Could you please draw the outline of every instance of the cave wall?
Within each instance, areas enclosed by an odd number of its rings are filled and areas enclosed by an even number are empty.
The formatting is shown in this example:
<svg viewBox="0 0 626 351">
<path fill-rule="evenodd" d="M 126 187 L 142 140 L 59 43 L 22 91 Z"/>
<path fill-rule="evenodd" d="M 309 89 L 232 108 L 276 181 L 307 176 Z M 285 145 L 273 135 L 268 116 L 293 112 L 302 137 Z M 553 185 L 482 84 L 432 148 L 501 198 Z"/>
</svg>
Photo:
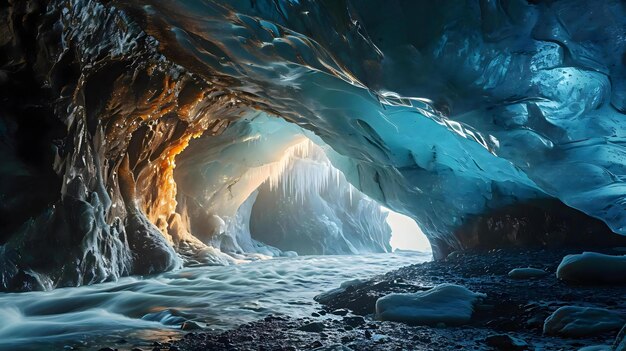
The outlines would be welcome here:
<svg viewBox="0 0 626 351">
<path fill-rule="evenodd" d="M 433 242 L 435 253 L 466 247 L 463 238 L 451 234 L 474 218 L 514 204 L 555 199 L 605 223 L 616 233 L 625 234 L 624 204 L 623 107 L 625 72 L 623 58 L 626 46 L 622 33 L 626 11 L 622 1 L 443 1 L 439 2 L 400 0 L 386 2 L 382 12 L 377 2 L 355 1 L 189 1 L 185 2 L 144 0 L 138 3 L 150 7 L 150 13 L 126 1 L 114 1 L 144 22 L 143 28 L 161 42 L 160 50 L 169 58 L 197 72 L 210 68 L 243 82 L 237 89 L 252 92 L 270 104 L 279 116 L 313 131 L 338 153 L 333 161 L 357 188 L 395 211 L 411 215 Z M 159 28 L 174 28 L 175 35 Z"/>
<path fill-rule="evenodd" d="M 88 284 L 114 279 L 127 274 L 151 274 L 181 266 L 181 261 L 173 247 L 186 239 L 194 241 L 175 220 L 175 185 L 173 181 L 174 158 L 187 144 L 190 139 L 205 133 L 218 134 L 240 110 L 233 102 L 245 99 L 218 84 L 210 84 L 190 74 L 180 67 L 167 61 L 155 50 L 156 42 L 145 34 L 123 14 L 96 1 L 16 1 L 2 5 L 2 87 L 2 169 L 2 247 L 0 277 L 0 290 L 27 290 Z"/>
</svg>

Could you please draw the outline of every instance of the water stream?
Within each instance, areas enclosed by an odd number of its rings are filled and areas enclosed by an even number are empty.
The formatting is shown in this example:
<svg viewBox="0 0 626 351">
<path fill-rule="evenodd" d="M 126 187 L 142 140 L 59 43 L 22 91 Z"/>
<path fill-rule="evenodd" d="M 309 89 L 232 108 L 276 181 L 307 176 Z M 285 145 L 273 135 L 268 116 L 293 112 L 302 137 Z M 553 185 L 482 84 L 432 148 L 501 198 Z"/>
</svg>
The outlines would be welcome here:
<svg viewBox="0 0 626 351">
<path fill-rule="evenodd" d="M 42 292 L 0 294 L 0 350 L 36 350 L 72 348 L 82 349 L 114 344 L 121 349 L 137 346 L 147 347 L 151 342 L 181 336 L 181 323 L 190 319 L 208 330 L 223 330 L 273 314 L 284 314 L 297 317 L 310 315 L 318 304 L 312 300 L 315 295 L 337 287 L 346 280 L 371 277 L 406 265 L 431 260 L 431 253 L 401 252 L 390 254 L 376 254 L 353 256 L 307 256 L 273 259 L 228 266 L 212 266 L 188 268 L 150 277 L 127 277 L 114 282 L 75 288 L 66 288 Z M 127 340 L 124 344 L 115 343 L 121 339 Z"/>
</svg>

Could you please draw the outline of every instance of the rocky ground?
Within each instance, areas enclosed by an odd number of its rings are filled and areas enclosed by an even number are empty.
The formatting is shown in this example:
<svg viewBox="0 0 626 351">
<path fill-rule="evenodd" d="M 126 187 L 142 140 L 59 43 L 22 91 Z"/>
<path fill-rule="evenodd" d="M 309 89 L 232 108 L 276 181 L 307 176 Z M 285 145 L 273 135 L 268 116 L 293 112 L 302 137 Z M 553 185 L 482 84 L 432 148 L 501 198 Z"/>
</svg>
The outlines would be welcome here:
<svg viewBox="0 0 626 351">
<path fill-rule="evenodd" d="M 555 309 L 567 305 L 600 307 L 626 313 L 626 302 L 623 297 L 626 292 L 626 286 L 577 286 L 558 281 L 554 273 L 562 257 L 570 252 L 566 250 L 498 250 L 481 253 L 453 253 L 445 260 L 408 266 L 347 288 L 321 299 L 320 309 L 309 318 L 295 319 L 288 316 L 269 316 L 263 320 L 241 326 L 236 329 L 221 333 L 189 332 L 183 339 L 164 345 L 154 345 L 155 350 L 399 350 L 577 350 L 588 345 L 611 345 L 618 331 L 602 333 L 590 337 L 574 338 L 542 335 L 543 322 Z M 375 321 L 373 317 L 376 299 L 391 292 L 414 292 L 427 289 L 440 283 L 453 283 L 465 286 L 471 290 L 487 294 L 487 298 L 478 305 L 469 324 L 458 327 L 445 327 L 411 326 L 400 323 Z M 543 269 L 550 273 L 542 277 L 522 280 L 511 279 L 507 274 L 510 270 L 519 267 L 533 267 Z"/>
</svg>

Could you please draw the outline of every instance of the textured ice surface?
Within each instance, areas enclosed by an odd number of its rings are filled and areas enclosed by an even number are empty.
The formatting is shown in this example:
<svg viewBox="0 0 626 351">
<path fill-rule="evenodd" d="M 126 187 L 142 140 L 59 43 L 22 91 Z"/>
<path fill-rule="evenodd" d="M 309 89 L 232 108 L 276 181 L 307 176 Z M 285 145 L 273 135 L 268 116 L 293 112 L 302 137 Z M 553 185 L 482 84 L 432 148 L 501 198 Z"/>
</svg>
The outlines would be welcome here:
<svg viewBox="0 0 626 351">
<path fill-rule="evenodd" d="M 474 304 L 486 295 L 473 292 L 464 287 L 452 284 L 441 284 L 427 291 L 415 293 L 404 293 L 390 294 L 376 300 L 376 318 L 386 321 L 394 321 L 420 325 L 434 325 L 441 323 L 452 325 L 464 324 L 470 320 L 474 309 Z"/>
<path fill-rule="evenodd" d="M 588 1 L 562 1 L 535 4 L 523 1 L 463 2 L 450 0 L 437 2 L 397 0 L 386 2 L 384 12 L 376 2 L 345 2 L 241 0 L 226 3 L 194 0 L 185 2 L 144 0 L 138 10 L 159 19 L 170 28 L 170 36 L 148 26 L 147 32 L 168 43 L 163 53 L 183 65 L 193 63 L 194 67 L 237 79 L 241 90 L 258 95 L 279 115 L 314 132 L 339 154 L 332 160 L 358 189 L 394 210 L 412 215 L 430 238 L 454 244 L 449 232 L 469 217 L 503 205 L 536 198 L 555 197 L 576 208 L 605 221 L 615 232 L 626 233 L 624 173 L 626 169 L 624 150 L 626 94 L 626 70 L 623 63 L 626 39 L 622 32 L 626 19 L 622 2 L 616 0 Z"/>
<path fill-rule="evenodd" d="M 569 282 L 586 284 L 603 283 L 622 283 L 626 282 L 626 256 L 619 256 L 602 254 L 594 252 L 585 252 L 581 254 L 571 255 L 565 256 L 559 265 L 556 274 L 558 278 Z"/>
<path fill-rule="evenodd" d="M 316 136 L 281 119 L 262 113 L 250 113 L 243 119 L 233 124 L 222 135 L 193 141 L 177 162 L 176 178 L 179 191 L 179 203 L 184 203 L 191 222 L 190 231 L 207 243 L 225 252 L 234 253 L 254 252 L 270 256 L 281 256 L 281 250 L 297 252 L 301 254 L 349 254 L 392 251 L 389 244 L 391 230 L 386 221 L 386 215 L 377 202 L 365 196 L 348 182 L 343 174 L 331 164 L 327 154 L 333 155 L 333 151 Z"/>
<path fill-rule="evenodd" d="M 570 306 L 565 306 L 558 309 L 545 320 L 543 330 L 545 334 L 568 336 L 581 336 L 594 335 L 598 333 L 620 329 L 626 321 L 626 317 L 622 314 L 601 308 Z"/>
<path fill-rule="evenodd" d="M 36 89 L 38 100 L 12 104 L 16 117 L 2 111 L 0 156 L 3 217 L 19 214 L 2 237 L 4 270 L 0 271 L 3 288 L 27 290 L 51 284 L 42 275 L 53 276 L 53 286 L 76 285 L 104 281 L 129 274 L 174 267 L 173 248 L 188 257 L 211 252 L 203 243 L 234 253 L 252 249 L 262 256 L 273 250 L 245 240 L 246 226 L 242 205 L 266 178 L 275 184 L 302 147 L 302 129 L 317 145 L 328 145 L 327 157 L 355 188 L 390 209 L 412 216 L 433 243 L 433 250 L 441 256 L 465 246 L 453 233 L 475 217 L 539 200 L 565 204 L 606 222 L 617 233 L 626 234 L 626 122 L 625 7 L 620 0 L 522 1 L 388 0 L 382 8 L 378 1 L 312 0 L 136 0 L 54 0 L 30 14 L 9 11 L 1 47 L 13 79 L 1 81 Z M 49 106 L 48 117 L 61 125 L 61 140 L 47 140 L 33 153 L 52 154 L 54 165 L 37 165 L 53 175 L 39 178 L 19 159 L 23 135 L 31 135 L 28 115 L 38 116 L 42 106 Z M 136 205 L 151 224 L 136 220 L 143 238 L 145 254 L 130 249 L 126 227 L 128 208 Z M 42 192 L 41 199 L 10 187 L 45 189 L 53 177 L 60 185 Z M 258 114 L 279 117 L 279 122 L 253 126 L 248 120 Z M 312 183 L 322 187 L 329 178 L 316 172 Z M 56 246 L 50 249 L 40 244 L 47 239 Z M 153 225 L 166 240 L 153 236 Z M 229 260 L 220 255 L 214 262 Z"/>
<path fill-rule="evenodd" d="M 249 219 L 252 235 L 255 239 L 284 250 L 291 250 L 303 254 L 351 254 L 377 252 L 390 252 L 391 229 L 386 220 L 387 216 L 378 203 L 369 198 L 350 185 L 343 174 L 331 165 L 322 148 L 309 142 L 308 155 L 293 160 L 288 171 L 274 183 L 271 178 L 260 187 Z"/>
</svg>

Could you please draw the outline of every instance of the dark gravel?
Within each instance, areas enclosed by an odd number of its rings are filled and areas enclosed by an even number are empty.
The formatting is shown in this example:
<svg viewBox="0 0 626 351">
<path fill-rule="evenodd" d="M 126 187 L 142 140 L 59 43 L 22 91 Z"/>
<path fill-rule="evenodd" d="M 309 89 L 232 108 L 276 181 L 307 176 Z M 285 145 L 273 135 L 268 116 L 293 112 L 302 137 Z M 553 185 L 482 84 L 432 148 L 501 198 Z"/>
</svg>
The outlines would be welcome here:
<svg viewBox="0 0 626 351">
<path fill-rule="evenodd" d="M 296 319 L 285 316 L 269 316 L 263 320 L 247 324 L 223 333 L 197 332 L 187 333 L 183 339 L 173 342 L 171 346 L 178 350 L 313 350 L 473 350 L 576 350 L 587 345 L 611 344 L 618 332 L 611 332 L 580 339 L 573 339 L 542 336 L 542 327 L 544 319 L 556 309 L 565 305 L 593 306 L 626 312 L 626 286 L 575 286 L 558 281 L 554 274 L 562 256 L 573 252 L 566 250 L 498 250 L 489 252 L 478 252 L 455 253 L 445 260 L 408 266 L 349 288 L 321 301 L 320 310 L 311 317 Z M 486 293 L 488 297 L 478 306 L 470 323 L 460 327 L 441 327 L 411 326 L 400 323 L 375 321 L 372 316 L 376 299 L 391 292 L 414 292 L 427 289 L 440 283 L 453 283 L 465 286 L 474 291 Z M 511 279 L 507 275 L 510 270 L 518 267 L 531 267 L 545 269 L 549 274 L 543 277 L 524 280 Z M 507 346 L 513 340 L 526 346 Z"/>
</svg>

